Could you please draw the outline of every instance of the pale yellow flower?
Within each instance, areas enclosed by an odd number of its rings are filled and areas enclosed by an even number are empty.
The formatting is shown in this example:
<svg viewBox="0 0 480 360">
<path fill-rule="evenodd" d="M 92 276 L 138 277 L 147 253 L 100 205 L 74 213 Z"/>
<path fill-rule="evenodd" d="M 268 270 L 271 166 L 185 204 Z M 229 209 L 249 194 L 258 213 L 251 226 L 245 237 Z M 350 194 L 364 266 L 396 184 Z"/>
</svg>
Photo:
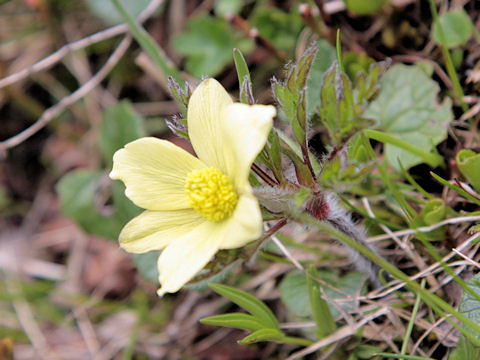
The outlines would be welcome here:
<svg viewBox="0 0 480 360">
<path fill-rule="evenodd" d="M 126 186 L 126 195 L 138 206 L 146 210 L 127 224 L 122 230 L 119 239 L 122 248 L 131 253 L 142 253 L 154 250 L 163 250 L 158 260 L 159 281 L 161 285 L 158 294 L 177 291 L 206 265 L 218 250 L 238 248 L 259 237 L 262 232 L 262 217 L 257 199 L 253 195 L 248 179 L 251 165 L 265 144 L 276 112 L 274 106 L 235 104 L 222 86 L 214 79 L 206 79 L 196 89 L 190 98 L 187 117 L 189 137 L 198 158 L 169 142 L 151 137 L 142 138 L 130 143 L 115 153 L 111 178 L 122 180 Z"/>
</svg>

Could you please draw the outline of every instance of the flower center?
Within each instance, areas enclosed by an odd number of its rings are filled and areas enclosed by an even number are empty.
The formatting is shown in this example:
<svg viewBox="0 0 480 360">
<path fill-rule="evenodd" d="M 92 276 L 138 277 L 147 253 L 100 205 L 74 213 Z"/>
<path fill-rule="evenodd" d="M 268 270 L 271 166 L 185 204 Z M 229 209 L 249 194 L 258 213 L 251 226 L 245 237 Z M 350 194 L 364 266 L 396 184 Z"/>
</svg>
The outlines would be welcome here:
<svg viewBox="0 0 480 360">
<path fill-rule="evenodd" d="M 238 197 L 228 177 L 219 170 L 213 167 L 193 170 L 187 175 L 185 183 L 185 189 L 189 205 L 195 209 L 201 216 L 210 221 L 219 222 L 232 215 L 236 207 L 238 201 Z"/>
</svg>

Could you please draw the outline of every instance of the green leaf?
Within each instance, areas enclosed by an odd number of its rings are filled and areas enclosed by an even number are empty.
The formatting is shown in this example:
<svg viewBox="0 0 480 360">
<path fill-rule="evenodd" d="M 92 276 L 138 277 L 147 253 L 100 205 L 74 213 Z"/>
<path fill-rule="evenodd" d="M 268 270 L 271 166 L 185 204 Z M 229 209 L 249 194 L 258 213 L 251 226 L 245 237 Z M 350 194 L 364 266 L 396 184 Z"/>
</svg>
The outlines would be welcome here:
<svg viewBox="0 0 480 360">
<path fill-rule="evenodd" d="M 309 119 L 316 110 L 316 109 L 320 104 L 320 90 L 324 73 L 329 69 L 336 58 L 335 48 L 325 40 L 318 40 L 316 54 L 307 81 L 307 114 Z"/>
<path fill-rule="evenodd" d="M 299 272 L 291 272 L 280 282 L 279 289 L 282 301 L 287 307 L 290 313 L 302 318 L 308 318 L 312 317 L 312 313 L 311 304 L 310 304 L 306 278 L 304 273 Z M 335 278 L 334 273 L 321 272 L 321 276 L 322 280 L 325 280 L 325 275 Z"/>
<path fill-rule="evenodd" d="M 143 119 L 134 110 L 129 102 L 125 100 L 115 105 L 108 107 L 104 114 L 100 130 L 100 149 L 108 169 L 111 168 L 114 153 L 128 143 L 145 135 L 143 127 Z"/>
<path fill-rule="evenodd" d="M 214 6 L 214 10 L 215 14 L 219 17 L 227 17 L 232 15 L 233 14 L 237 14 L 241 9 L 243 5 L 243 1 L 241 0 L 216 0 Z"/>
<path fill-rule="evenodd" d="M 468 340 L 465 336 L 461 335 L 458 342 L 456 347 L 453 352 L 449 355 L 448 360 L 461 360 L 476 359 L 480 359 L 480 347 L 475 346 L 472 342 Z"/>
<path fill-rule="evenodd" d="M 364 119 L 358 117 L 355 107 L 353 91 L 351 82 L 346 74 L 340 72 L 337 61 L 336 61 L 324 75 L 323 82 L 320 93 L 321 99 L 321 106 L 317 109 L 321 122 L 327 130 L 331 146 L 340 147 L 352 136 L 357 132 L 356 128 L 360 125 L 364 123 Z"/>
<path fill-rule="evenodd" d="M 276 48 L 287 51 L 292 51 L 296 46 L 298 36 L 304 25 L 303 21 L 300 16 L 297 10 L 287 13 L 276 7 L 266 6 L 257 6 L 253 15 L 248 19 L 251 25 L 257 29 L 261 35 L 273 44 Z"/>
<path fill-rule="evenodd" d="M 233 51 L 233 56 L 238 78 L 240 93 L 240 99 L 242 103 L 249 104 L 253 104 L 254 102 L 251 79 L 249 69 L 244 57 L 242 53 L 239 49 L 235 48 Z"/>
<path fill-rule="evenodd" d="M 370 66 L 375 64 L 375 61 L 364 53 L 348 52 L 343 56 L 343 61 L 346 73 L 349 77 L 351 81 L 355 81 L 358 74 L 363 73 L 369 73 Z"/>
<path fill-rule="evenodd" d="M 89 233 L 112 239 L 116 239 L 120 231 L 124 224 L 117 217 L 107 217 L 99 213 L 95 201 L 99 192 L 101 180 L 104 175 L 101 171 L 94 172 L 87 170 L 76 170 L 67 174 L 61 178 L 56 187 L 60 197 L 61 209 L 62 214 L 72 219 L 84 230 Z"/>
<path fill-rule="evenodd" d="M 265 328 L 270 328 L 275 329 L 279 328 L 278 322 L 271 310 L 261 301 L 252 295 L 248 293 L 238 289 L 224 285 L 211 283 L 209 286 L 215 292 L 227 298 L 253 315 L 263 324 Z"/>
<path fill-rule="evenodd" d="M 410 222 L 417 214 L 415 210 L 406 200 L 404 194 L 400 190 L 397 183 L 392 181 L 391 177 L 388 173 L 385 161 L 382 161 L 378 167 L 379 172 L 384 185 L 389 189 L 394 198 L 397 202 L 404 214 L 407 221 Z"/>
<path fill-rule="evenodd" d="M 434 153 L 436 145 L 447 138 L 447 125 L 453 118 L 451 107 L 451 101 L 447 98 L 442 104 L 438 104 L 437 95 L 440 87 L 424 73 L 419 67 L 396 64 L 389 70 L 385 74 L 380 81 L 382 88 L 377 99 L 370 104 L 364 116 L 374 119 L 378 122 L 378 128 L 393 136 L 430 153 Z M 409 168 L 422 162 L 422 158 L 404 149 L 399 148 L 391 144 L 385 144 L 385 156 L 390 166 L 400 171 L 398 160 L 400 158 L 405 168 Z"/>
<path fill-rule="evenodd" d="M 457 186 L 452 184 L 448 181 L 442 178 L 436 174 L 432 172 L 429 173 L 433 176 L 435 180 L 436 180 L 443 185 L 455 191 L 467 199 L 480 206 L 480 200 L 471 195 L 467 192 L 461 188 Z"/>
<path fill-rule="evenodd" d="M 74 170 L 62 177 L 56 185 L 56 189 L 59 194 L 62 215 L 63 214 L 74 221 L 86 232 L 107 238 L 117 240 L 119 234 L 124 225 L 132 218 L 140 213 L 140 209 L 124 196 L 125 186 L 120 182 L 114 182 L 106 181 L 106 174 L 100 171 L 78 170 Z M 101 205 L 110 213 L 112 209 L 98 203 L 98 199 L 103 196 L 107 200 L 109 191 L 111 191 L 113 200 L 113 214 L 105 215 L 100 210 Z"/>
<path fill-rule="evenodd" d="M 456 161 L 457 165 L 463 176 L 464 176 L 477 192 L 480 192 L 480 154 L 474 152 L 473 150 L 463 149 L 458 153 L 456 157 Z"/>
<path fill-rule="evenodd" d="M 405 355 L 390 353 L 377 353 L 373 355 L 380 356 L 390 359 L 397 359 L 416 360 L 436 360 L 434 359 L 421 356 Z"/>
<path fill-rule="evenodd" d="M 437 153 L 435 149 L 431 152 L 408 142 L 396 136 L 390 134 L 386 132 L 383 132 L 371 129 L 366 129 L 365 132 L 370 138 L 384 143 L 402 150 L 407 153 L 412 154 L 419 157 L 422 160 L 419 162 L 424 162 L 428 164 L 433 167 L 437 167 L 443 165 L 444 161 L 443 157 Z M 398 167 L 400 165 L 401 159 L 397 158 Z"/>
<path fill-rule="evenodd" d="M 369 15 L 374 13 L 378 11 L 388 0 L 367 0 L 369 1 L 361 0 L 343 0 L 348 10 L 355 14 L 360 15 Z"/>
<path fill-rule="evenodd" d="M 102 171 L 75 170 L 65 175 L 57 184 L 57 190 L 60 196 L 61 208 L 63 214 L 78 223 L 86 232 L 116 240 L 122 228 L 130 219 L 139 214 L 140 209 L 125 197 L 125 186 L 120 181 L 110 182 Z M 136 114 L 128 102 L 123 101 L 106 109 L 100 129 L 99 146 L 106 165 L 110 168 L 112 163 L 113 154 L 127 143 L 144 135 L 142 118 Z M 100 211 L 100 207 L 104 207 L 104 210 L 112 211 L 103 204 L 98 204 L 98 199 L 104 198 L 104 204 L 110 198 L 110 193 L 113 200 L 113 214 L 107 216 Z"/>
<path fill-rule="evenodd" d="M 263 329 L 264 325 L 255 317 L 251 315 L 240 313 L 228 313 L 230 314 L 225 314 L 208 317 L 200 320 L 201 323 L 211 325 L 228 327 L 242 329 L 252 331 Z"/>
<path fill-rule="evenodd" d="M 422 210 L 413 221 L 410 225 L 415 228 L 432 225 L 441 221 L 445 219 L 447 212 L 448 207 L 445 204 L 442 199 L 433 199 L 429 200 Z M 431 231 L 427 233 L 417 233 L 415 236 L 420 239 L 429 240 L 441 240 L 445 238 L 446 234 L 446 229 L 442 227 Z"/>
<path fill-rule="evenodd" d="M 480 325 L 480 301 L 475 297 L 467 291 L 464 291 L 459 307 L 459 312 L 463 314 L 475 323 Z M 468 287 L 476 294 L 480 297 L 480 274 L 478 274 L 473 277 L 467 282 Z M 463 325 L 464 328 L 474 335 L 477 340 L 480 340 L 480 333 L 479 333 L 465 325 Z"/>
<path fill-rule="evenodd" d="M 167 120 L 167 122 L 170 121 L 169 127 L 173 126 L 175 128 L 171 129 L 180 136 L 184 137 L 188 139 L 187 126 L 187 121 L 185 120 L 187 116 L 188 105 L 191 94 L 191 89 L 188 85 L 188 83 L 185 83 L 183 88 L 177 83 L 173 77 L 168 77 L 168 88 L 171 94 L 175 100 L 179 107 L 182 115 L 172 120 Z"/>
<path fill-rule="evenodd" d="M 268 138 L 270 143 L 270 147 L 266 146 L 268 153 L 269 167 L 273 172 L 275 177 L 280 183 L 284 183 L 284 177 L 282 165 L 281 150 L 279 136 L 275 128 L 270 132 Z"/>
<path fill-rule="evenodd" d="M 313 315 L 317 328 L 317 337 L 320 339 L 334 333 L 337 327 L 331 313 L 327 302 L 322 298 L 320 284 L 314 279 L 319 277 L 318 270 L 312 266 L 307 271 L 306 276 L 309 299 Z"/>
<path fill-rule="evenodd" d="M 126 197 L 125 192 L 125 185 L 120 181 L 115 181 L 111 184 L 112 198 L 114 210 L 114 213 L 112 217 L 118 220 L 120 224 L 125 224 L 134 217 L 138 215 L 142 210 L 134 204 L 131 200 Z"/>
<path fill-rule="evenodd" d="M 315 43 L 307 49 L 298 60 L 296 64 L 291 64 L 287 65 L 287 75 L 285 81 L 282 83 L 274 79 L 272 83 L 272 89 L 276 100 L 285 114 L 292 127 L 293 132 L 299 144 L 306 148 L 306 138 L 307 108 L 307 104 L 306 85 L 311 67 L 316 54 L 317 45 Z"/>
<path fill-rule="evenodd" d="M 290 272 L 281 282 L 279 288 L 282 301 L 287 307 L 290 312 L 302 318 L 312 318 L 313 314 L 310 303 L 306 278 L 304 273 L 299 272 Z M 364 288 L 365 278 L 361 273 L 353 272 L 347 274 L 341 277 L 330 271 L 318 271 L 318 278 L 338 289 L 340 291 L 336 291 L 328 287 L 325 287 L 325 292 L 328 297 L 325 298 L 327 302 L 331 299 L 344 299 L 346 294 L 354 295 L 366 293 Z M 353 301 L 343 301 L 338 304 L 347 312 L 353 310 L 355 305 Z M 328 303 L 331 315 L 335 318 L 341 315 L 339 312 L 332 304 Z"/>
<path fill-rule="evenodd" d="M 175 38 L 173 44 L 176 50 L 186 57 L 186 67 L 189 72 L 196 77 L 207 76 L 214 76 L 221 72 L 225 66 L 232 62 L 232 48 L 238 48 L 247 53 L 252 49 L 253 43 L 251 39 L 244 38 L 240 38 L 233 33 L 229 24 L 226 20 L 207 16 L 202 16 L 190 19 L 187 24 L 187 29 Z"/>
<path fill-rule="evenodd" d="M 256 331 L 242 339 L 237 342 L 240 344 L 250 344 L 258 342 L 265 341 L 282 342 L 285 338 L 283 332 L 278 329 L 265 328 Z"/>
<path fill-rule="evenodd" d="M 372 359 L 376 353 L 380 352 L 381 351 L 385 348 L 385 344 L 384 346 L 375 346 L 364 344 L 360 344 L 355 347 L 354 352 L 354 353 L 358 358 L 363 359 Z"/>
<path fill-rule="evenodd" d="M 468 14 L 463 9 L 459 10 L 449 11 L 437 18 L 433 25 L 433 37 L 436 42 L 449 48 L 464 45 L 472 35 L 474 30 L 474 26 Z M 438 29 L 440 24 L 442 30 Z"/>
<path fill-rule="evenodd" d="M 109 25 L 114 25 L 123 22 L 124 20 L 121 14 L 117 10 L 113 4 L 111 0 L 87 0 L 86 3 L 87 6 L 90 11 L 104 22 Z M 136 18 L 146 7 L 150 2 L 150 0 L 121 0 L 127 10 L 132 16 Z"/>
<path fill-rule="evenodd" d="M 155 251 L 151 251 L 146 253 L 138 254 L 134 254 L 133 259 L 135 265 L 138 271 L 140 272 L 141 276 L 147 280 L 154 282 L 155 284 L 159 284 L 159 275 L 157 266 L 158 258 L 161 253 L 160 249 Z"/>
</svg>

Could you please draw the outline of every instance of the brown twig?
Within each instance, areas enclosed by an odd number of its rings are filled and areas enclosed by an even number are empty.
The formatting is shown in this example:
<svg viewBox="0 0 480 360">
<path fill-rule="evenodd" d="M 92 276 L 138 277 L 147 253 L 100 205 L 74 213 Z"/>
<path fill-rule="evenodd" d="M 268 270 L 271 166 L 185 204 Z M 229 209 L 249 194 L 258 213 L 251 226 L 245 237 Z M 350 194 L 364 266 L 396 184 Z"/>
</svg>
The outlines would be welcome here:
<svg viewBox="0 0 480 360">
<path fill-rule="evenodd" d="M 40 130 L 63 111 L 67 107 L 73 104 L 98 85 L 118 62 L 128 48 L 131 42 L 131 36 L 126 36 L 108 59 L 102 68 L 87 82 L 67 97 L 65 97 L 59 102 L 45 111 L 35 123 L 26 129 L 12 137 L 0 142 L 0 155 L 8 149 L 18 145 L 33 135 Z"/>
<path fill-rule="evenodd" d="M 124 33 L 128 32 L 129 29 L 127 24 L 120 24 L 101 31 L 74 42 L 66 44 L 56 51 L 45 58 L 35 63 L 29 67 L 21 70 L 2 79 L 0 79 L 0 88 L 5 87 L 21 80 L 37 72 L 48 69 L 58 62 L 69 53 L 89 46 Z M 141 23 L 150 17 L 155 10 L 164 0 L 152 0 L 139 16 L 137 20 Z"/>
<path fill-rule="evenodd" d="M 118 62 L 127 50 L 131 42 L 131 37 L 127 34 L 108 59 L 102 68 L 90 79 L 71 94 L 65 97 L 60 101 L 42 113 L 42 114 L 35 123 L 26 129 L 12 137 L 0 142 L 0 156 L 4 156 L 7 149 L 17 146 L 40 130 L 66 108 L 74 103 L 84 96 L 98 85 Z M 125 23 L 92 35 L 76 42 L 68 44 L 53 54 L 28 68 L 0 80 L 0 87 L 9 85 L 26 77 L 33 73 L 50 67 L 61 59 L 71 51 L 79 49 L 94 43 L 122 33 L 128 31 L 128 27 Z M 139 17 L 139 22 L 145 21 L 164 0 L 152 0 Z"/>
<path fill-rule="evenodd" d="M 271 227 L 267 229 L 265 224 L 265 227 L 266 231 L 260 239 L 259 239 L 254 249 L 251 253 L 252 254 L 247 262 L 247 264 L 251 262 L 254 260 L 259 248 L 260 248 L 265 241 L 267 239 L 270 237 L 287 224 L 288 220 L 285 218 L 283 218 Z"/>
<path fill-rule="evenodd" d="M 272 178 L 257 165 L 256 164 L 252 164 L 252 169 L 264 182 L 273 187 L 275 187 L 278 185 L 279 185 L 277 181 Z"/>
</svg>

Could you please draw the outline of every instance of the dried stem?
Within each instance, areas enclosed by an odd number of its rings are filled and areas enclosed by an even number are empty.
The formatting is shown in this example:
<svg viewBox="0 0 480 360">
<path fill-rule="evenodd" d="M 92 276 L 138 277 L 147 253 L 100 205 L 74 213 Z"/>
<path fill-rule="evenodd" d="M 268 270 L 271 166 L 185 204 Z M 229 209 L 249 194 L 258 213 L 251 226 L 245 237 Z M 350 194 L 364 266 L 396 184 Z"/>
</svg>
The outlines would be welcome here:
<svg viewBox="0 0 480 360">
<path fill-rule="evenodd" d="M 279 185 L 277 181 L 272 178 L 257 165 L 256 164 L 252 164 L 252 170 L 266 183 L 270 186 L 273 187 L 275 187 Z"/>
<path fill-rule="evenodd" d="M 47 57 L 35 63 L 29 67 L 23 69 L 0 80 L 0 88 L 6 87 L 27 77 L 37 72 L 48 69 L 58 62 L 69 53 L 116 36 L 125 33 L 129 30 L 128 25 L 124 24 L 119 24 L 86 37 L 77 41 L 64 45 L 58 50 Z M 143 11 L 138 18 L 139 22 L 142 22 L 149 18 L 155 10 L 164 0 L 152 0 L 149 4 Z"/>
<path fill-rule="evenodd" d="M 126 36 L 108 59 L 102 68 L 87 82 L 70 95 L 65 97 L 59 102 L 45 111 L 35 123 L 26 129 L 16 135 L 1 142 L 0 143 L 0 155 L 8 149 L 18 145 L 33 135 L 40 130 L 63 111 L 67 107 L 71 105 L 77 101 L 98 85 L 108 74 L 112 68 L 116 65 L 128 48 L 131 42 L 131 36 Z"/>
</svg>

